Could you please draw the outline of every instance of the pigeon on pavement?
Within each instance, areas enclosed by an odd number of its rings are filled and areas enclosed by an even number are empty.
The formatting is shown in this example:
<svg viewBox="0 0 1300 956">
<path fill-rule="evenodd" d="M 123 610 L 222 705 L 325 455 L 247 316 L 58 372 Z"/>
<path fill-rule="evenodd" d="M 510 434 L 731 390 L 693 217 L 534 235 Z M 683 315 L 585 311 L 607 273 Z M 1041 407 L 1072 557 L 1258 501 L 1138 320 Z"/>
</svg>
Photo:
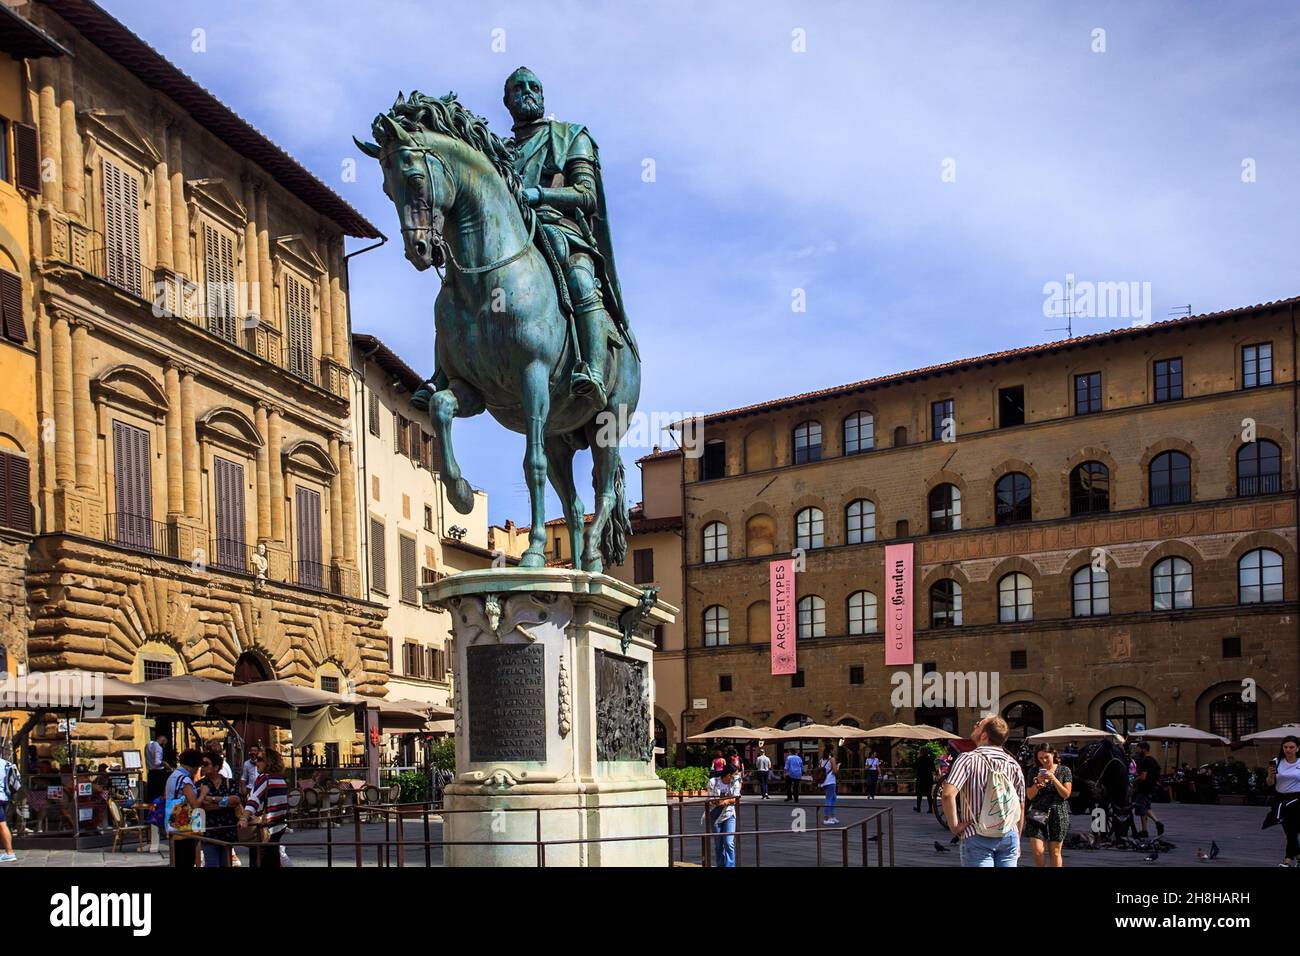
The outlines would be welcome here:
<svg viewBox="0 0 1300 956">
<path fill-rule="evenodd" d="M 936 851 L 941 853 L 948 852 L 947 848 L 937 841 L 934 841 L 933 845 Z"/>
<path fill-rule="evenodd" d="M 1220 849 L 1212 838 L 1209 854 L 1209 859 L 1213 860 L 1219 855 Z"/>
</svg>

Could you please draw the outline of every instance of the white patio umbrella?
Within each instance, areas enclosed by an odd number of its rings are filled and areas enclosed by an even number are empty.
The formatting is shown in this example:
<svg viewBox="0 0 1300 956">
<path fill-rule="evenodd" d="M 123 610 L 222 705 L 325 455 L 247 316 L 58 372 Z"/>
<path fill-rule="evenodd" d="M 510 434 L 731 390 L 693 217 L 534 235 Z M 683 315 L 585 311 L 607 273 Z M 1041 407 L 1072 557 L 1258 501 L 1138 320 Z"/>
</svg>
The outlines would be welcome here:
<svg viewBox="0 0 1300 956">
<path fill-rule="evenodd" d="M 1289 736 L 1295 736 L 1300 738 L 1300 723 L 1287 723 L 1278 727 L 1248 735 L 1244 735 L 1240 739 L 1244 742 L 1278 742 Z"/>
<path fill-rule="evenodd" d="M 898 722 L 869 729 L 862 732 L 862 736 L 870 738 L 885 738 L 911 740 L 955 740 L 964 739 L 959 735 L 933 726 L 921 724 L 915 725 Z"/>
<path fill-rule="evenodd" d="M 1044 731 L 1026 738 L 1027 742 L 1040 743 L 1060 743 L 1078 740 L 1090 740 L 1106 738 L 1111 738 L 1122 744 L 1124 740 L 1123 736 L 1109 731 L 1096 729 L 1080 723 L 1071 723 L 1055 729 Z"/>
<path fill-rule="evenodd" d="M 814 723 L 777 732 L 771 735 L 770 739 L 788 740 L 801 739 L 866 739 L 872 735 L 860 728 L 846 725 L 827 725 Z"/>
<path fill-rule="evenodd" d="M 709 730 L 689 736 L 687 739 L 691 741 L 722 740 L 737 740 L 741 741 L 765 739 L 769 735 L 762 732 L 758 729 L 739 726 L 733 726 L 713 730 Z"/>
<path fill-rule="evenodd" d="M 1181 762 L 1181 742 L 1216 744 L 1226 747 L 1231 742 L 1222 736 L 1195 728 L 1183 723 L 1173 723 L 1162 727 L 1153 728 L 1143 731 L 1142 736 L 1149 739 L 1175 742 L 1175 767 Z M 1166 769 L 1168 764 L 1166 747 L 1165 755 Z"/>
</svg>

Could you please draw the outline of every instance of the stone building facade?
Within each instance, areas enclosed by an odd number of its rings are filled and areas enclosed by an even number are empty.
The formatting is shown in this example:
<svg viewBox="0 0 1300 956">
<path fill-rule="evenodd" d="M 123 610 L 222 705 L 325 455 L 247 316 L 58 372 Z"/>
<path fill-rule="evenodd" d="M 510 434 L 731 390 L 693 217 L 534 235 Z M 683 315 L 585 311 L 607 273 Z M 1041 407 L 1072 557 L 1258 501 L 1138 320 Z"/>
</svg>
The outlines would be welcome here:
<svg viewBox="0 0 1300 956">
<path fill-rule="evenodd" d="M 28 652 L 32 669 L 87 668 L 134 679 L 186 672 L 224 681 L 285 678 L 328 688 L 384 695 L 388 668 L 382 629 L 384 609 L 363 599 L 356 561 L 356 459 L 350 423 L 351 373 L 344 235 L 379 238 L 379 232 L 316 178 L 97 6 L 80 0 L 28 3 L 26 13 L 76 57 L 31 61 L 30 113 L 38 130 L 44 176 L 31 203 L 36 405 L 30 431 L 43 434 L 31 480 L 37 522 L 27 579 L 31 621 Z M 82 738 L 108 752 L 143 738 L 139 721 L 80 726 Z"/>
<path fill-rule="evenodd" d="M 1236 737 L 1300 717 L 1300 619 L 1297 615 L 1296 299 L 1007 351 L 718 413 L 704 419 L 704 456 L 682 459 L 686 502 L 686 640 L 690 706 L 684 718 L 686 735 L 737 721 L 749 724 L 922 721 L 965 730 L 980 710 L 979 701 L 893 699 L 895 666 L 885 666 L 884 633 L 889 608 L 884 550 L 888 544 L 912 544 L 914 660 L 922 669 L 998 676 L 997 711 L 1007 716 L 1017 736 L 1074 721 L 1126 731 L 1179 721 Z M 768 563 L 801 547 L 806 565 L 796 576 L 797 675 L 771 675 Z"/>
</svg>

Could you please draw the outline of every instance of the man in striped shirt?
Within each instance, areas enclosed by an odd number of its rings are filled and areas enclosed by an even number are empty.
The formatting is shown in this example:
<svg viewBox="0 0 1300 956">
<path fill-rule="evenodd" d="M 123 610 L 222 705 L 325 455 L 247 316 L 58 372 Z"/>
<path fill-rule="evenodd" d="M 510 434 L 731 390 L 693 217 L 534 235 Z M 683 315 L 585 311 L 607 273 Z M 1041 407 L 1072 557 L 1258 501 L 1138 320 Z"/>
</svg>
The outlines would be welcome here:
<svg viewBox="0 0 1300 956">
<path fill-rule="evenodd" d="M 1025 817 L 1025 787 L 1023 773 L 1019 765 L 1004 748 L 1009 732 L 1007 722 L 997 715 L 981 718 L 969 736 L 976 748 L 959 756 L 954 762 L 944 782 L 941 795 L 946 819 L 953 834 L 959 837 L 961 864 L 970 867 L 1017 867 L 1020 848 L 1020 837 Z M 959 816 L 958 795 L 962 800 Z"/>
<path fill-rule="evenodd" d="M 265 867 L 276 868 L 280 866 L 280 854 L 279 843 L 285 831 L 288 808 L 287 794 L 289 789 L 283 776 L 284 768 L 283 758 L 275 746 L 269 746 L 257 757 L 259 773 L 252 790 L 247 797 L 241 826 L 248 827 L 256 820 L 262 827 L 264 834 L 264 842 L 253 850 L 251 864 L 255 867 Z"/>
</svg>

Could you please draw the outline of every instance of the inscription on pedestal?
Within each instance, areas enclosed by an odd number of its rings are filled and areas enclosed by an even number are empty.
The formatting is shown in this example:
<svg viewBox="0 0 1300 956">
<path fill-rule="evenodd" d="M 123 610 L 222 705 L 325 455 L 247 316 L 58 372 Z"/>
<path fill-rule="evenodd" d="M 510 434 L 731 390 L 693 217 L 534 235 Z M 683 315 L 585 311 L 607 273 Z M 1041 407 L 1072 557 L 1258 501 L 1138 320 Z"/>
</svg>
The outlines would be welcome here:
<svg viewBox="0 0 1300 956">
<path fill-rule="evenodd" d="M 467 676 L 465 687 L 468 704 L 470 761 L 477 762 L 546 761 L 545 712 L 545 674 L 544 647 L 540 644 L 488 644 L 468 647 L 466 651 Z"/>
<path fill-rule="evenodd" d="M 596 652 L 597 711 L 596 715 L 597 759 L 605 761 L 623 760 L 649 761 L 654 757 L 650 734 L 649 698 L 644 663 L 600 651 Z"/>
</svg>

